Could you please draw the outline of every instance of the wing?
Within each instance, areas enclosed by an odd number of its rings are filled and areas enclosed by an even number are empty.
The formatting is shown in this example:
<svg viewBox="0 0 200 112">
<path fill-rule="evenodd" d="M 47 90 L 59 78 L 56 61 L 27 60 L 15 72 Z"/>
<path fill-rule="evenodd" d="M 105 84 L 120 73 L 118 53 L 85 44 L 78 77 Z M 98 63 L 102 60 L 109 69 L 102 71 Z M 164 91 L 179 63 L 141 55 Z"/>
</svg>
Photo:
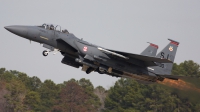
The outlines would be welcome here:
<svg viewBox="0 0 200 112">
<path fill-rule="evenodd" d="M 136 59 L 144 62 L 145 66 L 156 66 L 158 65 L 154 62 L 161 63 L 173 63 L 172 61 L 165 59 L 158 58 L 149 56 L 144 56 L 142 55 L 129 53 L 118 51 L 107 49 L 99 48 L 97 48 L 103 52 L 107 53 L 108 54 L 113 54 L 110 56 L 115 56 L 116 58 L 116 56 L 122 59 L 123 60 L 129 61 L 131 59 Z"/>
</svg>

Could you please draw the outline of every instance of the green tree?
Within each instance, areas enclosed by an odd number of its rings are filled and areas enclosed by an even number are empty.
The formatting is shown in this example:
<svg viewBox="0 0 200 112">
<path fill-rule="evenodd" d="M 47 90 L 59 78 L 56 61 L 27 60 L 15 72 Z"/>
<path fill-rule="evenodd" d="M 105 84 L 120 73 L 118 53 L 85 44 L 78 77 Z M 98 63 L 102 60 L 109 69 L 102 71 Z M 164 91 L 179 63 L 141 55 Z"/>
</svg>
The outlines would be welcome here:
<svg viewBox="0 0 200 112">
<path fill-rule="evenodd" d="M 51 108 L 55 103 L 55 102 L 59 95 L 60 91 L 60 89 L 53 81 L 49 80 L 45 80 L 44 83 L 41 84 L 41 87 L 36 91 L 39 93 L 41 101 L 41 108 L 40 106 L 42 112 L 50 110 Z"/>
<path fill-rule="evenodd" d="M 79 84 L 74 81 L 68 81 L 64 87 L 63 87 L 61 91 L 59 100 L 57 100 L 57 105 L 52 108 L 53 111 L 58 112 L 91 112 L 95 111 L 93 106 L 88 103 L 89 99 L 89 96 Z"/>
<path fill-rule="evenodd" d="M 180 65 L 174 64 L 172 72 L 173 75 L 180 75 L 187 76 L 200 77 L 200 65 L 196 63 L 191 60 L 187 61 L 185 61 L 179 64 Z"/>
<path fill-rule="evenodd" d="M 115 83 L 114 87 L 111 87 L 108 93 L 108 95 L 106 99 L 105 100 L 105 111 L 118 112 L 122 112 L 126 110 L 127 109 L 133 110 L 134 107 L 134 111 L 138 111 L 136 110 L 141 109 L 140 107 L 142 106 L 140 102 L 145 100 L 141 93 L 142 92 L 139 87 L 141 86 L 135 81 L 130 79 L 124 79 L 122 78 Z"/>
<path fill-rule="evenodd" d="M 83 78 L 79 80 L 78 83 L 84 90 L 87 94 L 88 96 L 89 94 L 89 101 L 88 102 L 89 104 L 94 106 L 96 110 L 97 109 L 101 106 L 99 105 L 101 105 L 99 97 L 94 93 L 94 87 L 92 83 L 90 82 L 91 81 L 84 78 Z"/>
<path fill-rule="evenodd" d="M 7 85 L 7 89 L 9 92 L 9 93 L 5 95 L 7 105 L 6 109 L 8 110 L 6 111 L 19 112 L 25 111 L 25 109 L 23 103 L 23 99 L 25 98 L 26 92 L 27 92 L 25 87 L 21 81 L 14 80 L 10 81 L 13 83 L 8 83 Z"/>
<path fill-rule="evenodd" d="M 3 71 L 6 69 L 0 69 L 2 70 L 2 74 L 0 74 L 0 80 L 6 81 L 7 82 L 11 82 L 9 81 L 13 80 L 17 78 L 15 75 L 8 71 Z"/>
<path fill-rule="evenodd" d="M 7 70 L 5 68 L 0 68 L 0 74 L 2 74 Z"/>
<path fill-rule="evenodd" d="M 142 111 L 151 112 L 171 112 L 175 111 L 188 112 L 193 111 L 193 104 L 187 100 L 183 99 L 180 99 L 178 95 L 164 86 L 156 84 L 149 85 L 145 85 L 138 83 L 135 81 L 131 79 L 124 79 L 122 78 L 117 81 L 113 87 L 112 87 L 108 90 L 108 94 L 105 100 L 105 112 L 120 112 L 133 111 L 138 112 Z"/>
<path fill-rule="evenodd" d="M 198 104 L 196 104 L 195 109 L 196 112 L 200 112 L 200 103 Z"/>
<path fill-rule="evenodd" d="M 88 92 L 90 93 L 90 92 L 94 91 L 94 89 L 93 84 L 90 82 L 91 81 L 84 78 L 83 78 L 79 80 L 78 83 L 80 86 Z"/>
<path fill-rule="evenodd" d="M 29 80 L 29 89 L 32 91 L 36 91 L 41 87 L 42 83 L 40 79 L 38 77 L 34 76 L 32 77 L 30 77 Z"/>
<path fill-rule="evenodd" d="M 39 111 L 40 109 L 41 102 L 39 93 L 37 92 L 31 91 L 27 93 L 24 100 L 24 104 L 26 105 L 25 108 L 26 106 L 26 111 Z"/>
</svg>

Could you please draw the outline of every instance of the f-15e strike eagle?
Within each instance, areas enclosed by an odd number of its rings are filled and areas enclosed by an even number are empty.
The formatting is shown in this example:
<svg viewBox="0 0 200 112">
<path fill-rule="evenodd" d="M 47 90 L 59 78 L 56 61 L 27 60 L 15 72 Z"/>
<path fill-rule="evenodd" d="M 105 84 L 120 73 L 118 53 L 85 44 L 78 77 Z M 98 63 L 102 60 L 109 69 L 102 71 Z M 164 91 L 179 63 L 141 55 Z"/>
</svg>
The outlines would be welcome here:
<svg viewBox="0 0 200 112">
<path fill-rule="evenodd" d="M 74 34 L 70 33 L 65 29 L 58 25 L 48 24 L 44 24 L 39 26 L 21 26 L 17 25 L 11 26 L 6 26 L 5 29 L 17 35 L 27 39 L 33 41 L 43 44 L 43 48 L 44 47 L 50 50 L 44 50 L 42 55 L 47 56 L 49 52 L 54 51 L 59 51 L 64 57 L 61 62 L 70 66 L 77 68 L 82 67 L 82 70 L 88 74 L 92 72 L 92 71 L 97 72 L 101 74 L 106 74 L 112 76 L 130 78 L 136 79 L 138 81 L 146 82 L 150 82 L 163 81 L 165 78 L 177 80 L 179 79 L 171 75 L 171 72 L 176 53 L 179 42 L 175 41 L 171 39 L 168 39 L 170 42 L 161 52 L 156 55 L 157 50 L 158 46 L 152 43 L 140 54 L 136 54 L 118 51 L 109 49 L 99 46 L 95 45 L 83 40 L 78 38 Z"/>
</svg>

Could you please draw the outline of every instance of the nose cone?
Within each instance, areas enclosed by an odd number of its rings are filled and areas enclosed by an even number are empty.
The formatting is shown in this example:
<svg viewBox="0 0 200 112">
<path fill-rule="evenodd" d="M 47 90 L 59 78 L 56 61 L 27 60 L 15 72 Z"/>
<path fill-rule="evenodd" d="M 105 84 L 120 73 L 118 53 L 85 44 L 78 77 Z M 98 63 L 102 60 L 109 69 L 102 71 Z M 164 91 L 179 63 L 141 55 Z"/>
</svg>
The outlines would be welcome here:
<svg viewBox="0 0 200 112">
<path fill-rule="evenodd" d="M 15 34 L 20 36 L 25 37 L 27 36 L 27 30 L 28 32 L 27 26 L 21 26 L 16 25 L 12 26 L 8 26 L 4 27 L 5 29 Z"/>
</svg>

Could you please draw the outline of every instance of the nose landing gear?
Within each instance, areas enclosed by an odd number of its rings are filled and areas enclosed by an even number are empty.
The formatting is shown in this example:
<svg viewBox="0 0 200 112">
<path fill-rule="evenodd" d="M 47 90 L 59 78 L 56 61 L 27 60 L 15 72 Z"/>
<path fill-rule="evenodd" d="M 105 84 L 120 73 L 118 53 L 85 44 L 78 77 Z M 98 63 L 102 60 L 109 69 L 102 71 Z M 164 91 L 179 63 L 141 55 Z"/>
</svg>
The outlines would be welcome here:
<svg viewBox="0 0 200 112">
<path fill-rule="evenodd" d="M 45 44 L 43 44 L 43 47 L 49 49 L 47 50 L 49 51 L 45 50 L 42 52 L 43 56 L 47 56 L 50 52 L 53 52 L 54 56 L 59 50 L 60 52 L 60 50 L 53 47 L 49 45 Z"/>
<path fill-rule="evenodd" d="M 51 51 L 44 50 L 43 53 L 42 51 L 43 56 L 46 56 L 50 53 L 48 52 L 53 52 L 53 56 L 54 55 L 59 51 L 61 50 L 55 49 Z"/>
<path fill-rule="evenodd" d="M 45 50 L 42 52 L 43 56 L 47 56 L 49 52 L 46 50 Z"/>
</svg>

